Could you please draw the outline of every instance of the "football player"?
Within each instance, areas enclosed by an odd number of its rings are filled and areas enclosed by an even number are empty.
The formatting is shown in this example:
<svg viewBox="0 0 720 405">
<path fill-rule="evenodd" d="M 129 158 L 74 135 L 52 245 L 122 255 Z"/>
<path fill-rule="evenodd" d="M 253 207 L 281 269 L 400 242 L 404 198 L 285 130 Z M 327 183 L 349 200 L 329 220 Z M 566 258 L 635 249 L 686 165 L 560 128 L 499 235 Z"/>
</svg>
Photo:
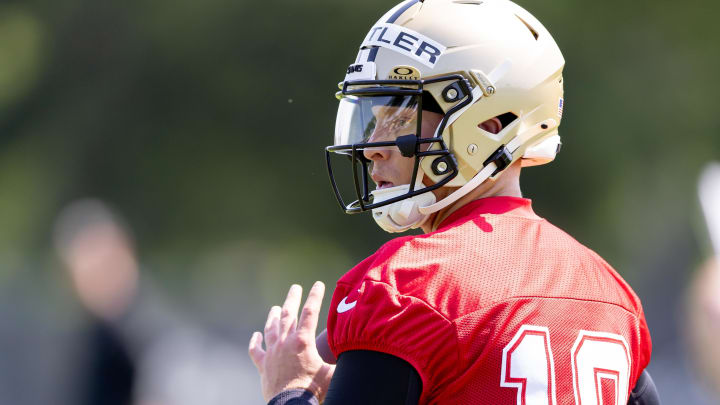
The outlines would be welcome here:
<svg viewBox="0 0 720 405">
<path fill-rule="evenodd" d="M 292 286 L 283 307 L 272 307 L 263 335 L 257 331 L 250 340 L 249 352 L 260 373 L 265 399 L 274 404 L 412 404 L 595 404 L 658 403 L 654 384 L 644 370 L 650 359 L 651 342 L 640 301 L 630 287 L 602 258 L 533 212 L 531 201 L 522 197 L 519 181 L 521 168 L 551 162 L 560 148 L 558 129 L 563 113 L 563 56 L 547 29 L 528 12 L 508 0 L 407 0 L 392 8 L 369 30 L 340 87 L 334 145 L 326 148 L 328 168 L 335 196 L 346 213 L 369 212 L 381 228 L 392 233 L 421 228 L 424 234 L 394 238 L 343 276 L 336 284 L 326 330 L 314 341 L 318 312 L 324 289 L 320 282 L 313 286 L 299 319 L 301 287 Z M 333 155 L 350 162 L 352 201 L 344 197 Z"/>
</svg>

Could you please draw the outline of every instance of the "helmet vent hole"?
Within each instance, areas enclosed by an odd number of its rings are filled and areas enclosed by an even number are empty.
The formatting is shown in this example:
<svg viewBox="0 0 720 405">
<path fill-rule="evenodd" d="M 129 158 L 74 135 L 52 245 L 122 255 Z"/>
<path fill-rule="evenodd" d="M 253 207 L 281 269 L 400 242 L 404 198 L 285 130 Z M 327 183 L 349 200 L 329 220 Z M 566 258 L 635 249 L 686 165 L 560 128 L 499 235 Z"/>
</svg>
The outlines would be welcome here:
<svg viewBox="0 0 720 405">
<path fill-rule="evenodd" d="M 482 123 L 478 124 L 478 128 L 496 134 L 508 127 L 511 123 L 515 121 L 518 117 L 517 115 L 511 112 L 506 113 L 502 114 L 495 117 Z M 488 121 L 492 121 L 495 120 L 499 121 L 500 125 L 492 124 Z"/>
<path fill-rule="evenodd" d="M 537 40 L 539 36 L 538 32 L 534 29 L 523 19 L 520 16 L 516 15 L 515 15 L 528 29 L 533 36 L 535 40 Z"/>
</svg>

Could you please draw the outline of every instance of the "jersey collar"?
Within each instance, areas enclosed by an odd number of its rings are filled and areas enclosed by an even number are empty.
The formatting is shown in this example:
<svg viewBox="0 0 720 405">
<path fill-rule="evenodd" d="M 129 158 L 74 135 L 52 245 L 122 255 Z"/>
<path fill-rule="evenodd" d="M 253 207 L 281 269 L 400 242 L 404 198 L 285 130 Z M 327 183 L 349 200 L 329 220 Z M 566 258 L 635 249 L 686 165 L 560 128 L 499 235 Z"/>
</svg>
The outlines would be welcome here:
<svg viewBox="0 0 720 405">
<path fill-rule="evenodd" d="M 488 197 L 475 200 L 468 203 L 451 214 L 441 222 L 437 229 L 441 230 L 459 222 L 463 222 L 471 218 L 486 214 L 492 214 L 497 215 L 511 213 L 512 215 L 530 219 L 542 219 L 534 213 L 531 206 L 532 200 L 524 198 L 507 196 L 496 196 L 494 197 Z"/>
</svg>

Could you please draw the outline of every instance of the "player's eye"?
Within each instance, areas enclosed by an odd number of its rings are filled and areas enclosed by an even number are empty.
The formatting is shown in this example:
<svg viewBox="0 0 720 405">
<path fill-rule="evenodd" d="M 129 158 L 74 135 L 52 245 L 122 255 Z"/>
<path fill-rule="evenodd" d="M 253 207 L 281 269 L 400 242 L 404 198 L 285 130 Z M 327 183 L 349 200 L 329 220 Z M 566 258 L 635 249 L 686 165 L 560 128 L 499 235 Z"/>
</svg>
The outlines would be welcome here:
<svg viewBox="0 0 720 405">
<path fill-rule="evenodd" d="M 391 129 L 395 130 L 397 129 L 401 129 L 407 126 L 410 122 L 410 120 L 405 118 L 399 118 L 395 120 L 394 120 L 391 125 Z"/>
</svg>

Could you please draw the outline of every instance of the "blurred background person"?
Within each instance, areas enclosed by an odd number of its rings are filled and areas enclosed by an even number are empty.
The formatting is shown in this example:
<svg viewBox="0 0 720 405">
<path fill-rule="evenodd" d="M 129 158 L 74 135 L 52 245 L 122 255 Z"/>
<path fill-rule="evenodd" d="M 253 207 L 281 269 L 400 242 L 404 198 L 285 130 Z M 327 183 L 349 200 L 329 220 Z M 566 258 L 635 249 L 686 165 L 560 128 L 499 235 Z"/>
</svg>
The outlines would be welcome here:
<svg viewBox="0 0 720 405">
<path fill-rule="evenodd" d="M 710 252 L 702 262 L 694 274 L 693 279 L 687 292 L 688 304 L 686 309 L 687 323 L 686 339 L 695 364 L 695 375 L 705 386 L 716 394 L 720 396 L 720 263 L 717 258 L 720 253 L 720 163 L 714 162 L 707 165 L 701 174 L 698 186 L 700 205 L 704 220 L 704 226 L 700 226 L 702 239 L 708 240 L 706 250 Z"/>
<path fill-rule="evenodd" d="M 687 323 L 688 328 L 685 335 L 688 350 L 692 355 L 694 367 L 694 374 L 700 383 L 716 395 L 720 395 L 720 267 L 716 255 L 706 260 L 697 270 L 692 283 L 688 291 Z"/>
<path fill-rule="evenodd" d="M 79 405 L 88 405 L 104 403 L 110 405 L 131 405 L 137 371 L 135 359 L 130 355 L 128 343 L 116 329 L 122 318 L 128 316 L 129 309 L 136 297 L 138 287 L 139 271 L 130 235 L 116 216 L 103 204 L 96 200 L 81 200 L 70 205 L 58 216 L 55 232 L 55 245 L 66 268 L 75 293 L 90 316 L 84 344 L 87 355 L 86 364 L 80 367 L 85 371 L 81 380 Z"/>
<path fill-rule="evenodd" d="M 85 352 L 86 362 L 73 364 L 82 371 L 79 380 L 79 404 L 144 405 L 237 404 L 249 395 L 242 391 L 244 350 L 202 328 L 171 309 L 169 304 L 159 297 L 156 289 L 150 287 L 147 278 L 142 278 L 131 235 L 123 220 L 100 200 L 84 199 L 69 204 L 58 216 L 55 229 L 55 245 L 65 265 L 75 293 L 90 317 L 84 343 L 79 344 Z"/>
</svg>

